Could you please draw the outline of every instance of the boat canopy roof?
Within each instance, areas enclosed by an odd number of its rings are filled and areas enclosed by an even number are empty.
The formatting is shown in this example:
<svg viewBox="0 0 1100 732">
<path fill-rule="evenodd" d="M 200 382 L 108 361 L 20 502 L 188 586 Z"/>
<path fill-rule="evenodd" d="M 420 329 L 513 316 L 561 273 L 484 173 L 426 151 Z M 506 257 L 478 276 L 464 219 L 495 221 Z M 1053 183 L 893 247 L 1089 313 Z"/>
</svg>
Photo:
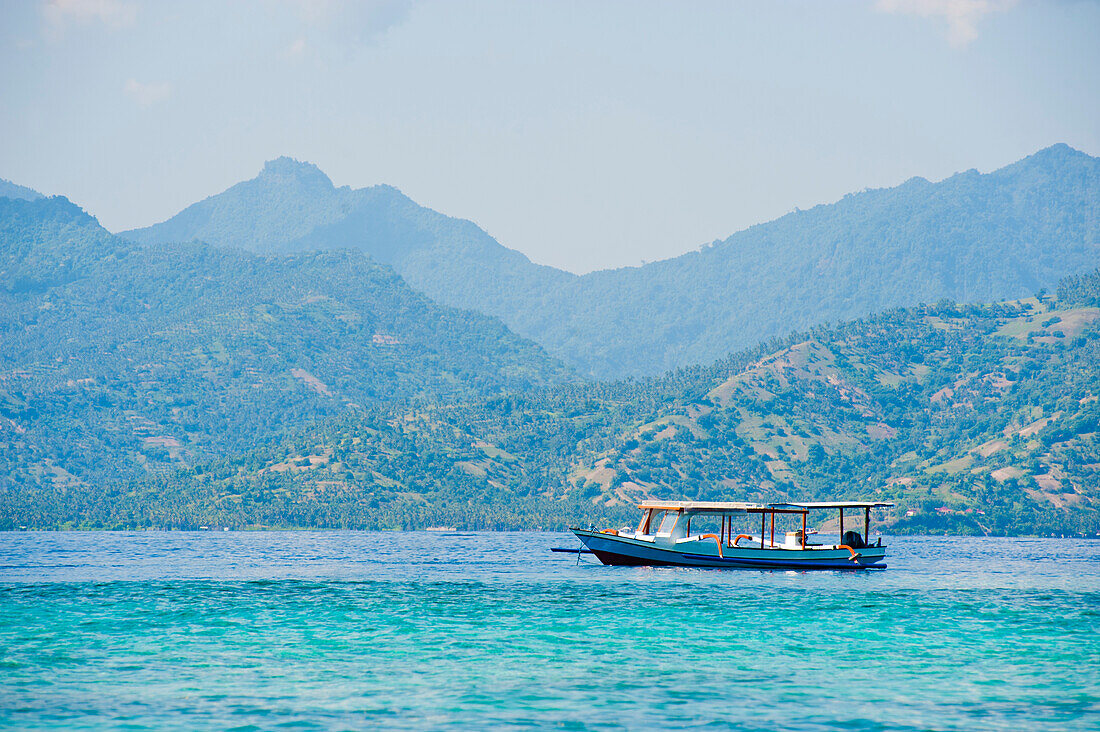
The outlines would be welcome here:
<svg viewBox="0 0 1100 732">
<path fill-rule="evenodd" d="M 645 510 L 651 509 L 658 510 L 680 510 L 699 513 L 708 512 L 724 513 L 749 512 L 767 511 L 767 507 L 763 504 L 740 502 L 712 502 L 690 501 L 655 501 L 646 501 L 638 504 L 638 508 Z"/>
<path fill-rule="evenodd" d="M 823 501 L 821 502 L 797 502 L 775 503 L 768 504 L 769 507 L 784 508 L 827 509 L 854 508 L 869 508 L 892 507 L 896 504 L 890 502 L 872 501 Z"/>
<path fill-rule="evenodd" d="M 818 509 L 868 508 L 893 507 L 893 503 L 873 501 L 836 501 L 814 502 L 783 502 L 766 504 L 742 502 L 667 501 L 652 500 L 639 503 L 638 508 L 645 510 L 683 511 L 687 513 L 755 513 L 776 511 L 781 512 L 795 512 L 800 513 Z"/>
</svg>

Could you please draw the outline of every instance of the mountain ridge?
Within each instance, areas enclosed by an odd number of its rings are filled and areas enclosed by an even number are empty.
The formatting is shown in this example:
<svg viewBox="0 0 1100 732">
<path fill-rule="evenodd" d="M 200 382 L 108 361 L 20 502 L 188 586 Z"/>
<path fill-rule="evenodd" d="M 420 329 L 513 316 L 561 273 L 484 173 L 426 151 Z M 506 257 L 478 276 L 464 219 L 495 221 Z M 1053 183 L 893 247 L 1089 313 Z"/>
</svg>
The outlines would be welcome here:
<svg viewBox="0 0 1100 732">
<path fill-rule="evenodd" d="M 7 198 L 27 200 L 34 200 L 46 197 L 41 193 L 28 187 L 20 185 L 2 178 L 0 178 L 0 198 Z"/>
<path fill-rule="evenodd" d="M 862 191 L 747 228 L 699 250 L 649 264 L 578 275 L 533 263 L 523 254 L 506 248 L 474 224 L 426 209 L 391 187 L 317 189 L 308 200 L 295 197 L 294 188 L 267 192 L 260 177 L 205 200 L 203 226 L 189 226 L 179 218 L 125 235 L 148 242 L 207 237 L 219 245 L 280 251 L 353 248 L 392 266 L 413 286 L 444 304 L 473 309 L 502 318 L 511 328 L 587 374 L 598 377 L 652 374 L 687 364 L 714 360 L 733 350 L 818 323 L 849 319 L 890 307 L 938 300 L 985 301 L 1025 296 L 1100 262 L 1100 160 L 1060 143 L 990 173 L 964 171 L 934 183 L 914 176 L 899 186 Z M 316 177 L 315 166 L 297 163 L 299 174 Z"/>
<path fill-rule="evenodd" d="M 426 399 L 461 400 L 571 380 L 573 373 L 536 345 L 512 333 L 498 318 L 442 306 L 409 287 L 396 272 L 355 252 L 306 252 L 277 258 L 195 243 L 144 245 L 110 234 L 92 217 L 65 198 L 27 201 L 0 197 L 0 445 L 0 473 L 5 487 L 43 479 L 68 486 L 118 482 L 241 449 L 287 428 L 357 410 Z"/>
</svg>

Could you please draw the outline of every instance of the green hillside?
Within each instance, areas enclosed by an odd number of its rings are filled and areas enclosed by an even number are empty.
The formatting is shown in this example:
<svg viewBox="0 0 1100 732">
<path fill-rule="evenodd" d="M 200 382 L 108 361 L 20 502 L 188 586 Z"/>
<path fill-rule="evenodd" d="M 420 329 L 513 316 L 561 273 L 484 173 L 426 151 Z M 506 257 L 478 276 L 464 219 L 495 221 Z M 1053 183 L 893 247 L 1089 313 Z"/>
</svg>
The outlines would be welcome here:
<svg viewBox="0 0 1100 732">
<path fill-rule="evenodd" d="M 30 201 L 0 198 L 0 474 L 5 503 L 28 486 L 49 485 L 63 491 L 86 491 L 251 449 L 275 436 L 321 419 L 420 400 L 466 400 L 527 390 L 572 378 L 570 371 L 533 344 L 517 337 L 496 319 L 437 305 L 408 287 L 392 270 L 351 252 L 316 252 L 275 259 L 197 244 L 146 247 L 115 237 L 63 197 Z"/>
<path fill-rule="evenodd" d="M 967 303 L 1024 297 L 1100 262 L 1100 160 L 1058 144 L 990 174 L 968 171 L 934 184 L 918 177 L 894 188 L 854 193 L 835 203 L 792 213 L 671 260 L 579 276 L 535 264 L 519 253 L 505 248 L 473 224 L 420 207 L 392 187 L 380 186 L 359 190 L 336 188 L 316 167 L 284 158 L 268 164 L 259 176 L 192 206 L 166 222 L 125 235 L 144 242 L 200 240 L 264 252 L 351 248 L 392 265 L 410 284 L 440 302 L 499 316 L 509 327 L 586 373 L 600 377 L 662 373 L 666 369 L 718 359 L 727 353 L 799 329 L 861 317 L 896 306 L 909 306 L 948 298 Z"/>
<path fill-rule="evenodd" d="M 2 521 L 102 526 L 173 525 L 408 527 L 443 524 L 475 528 L 499 528 L 626 520 L 632 502 L 641 498 L 752 499 L 875 498 L 899 503 L 888 520 L 894 532 L 1097 534 L 1100 523 L 1100 271 L 1064 280 L 1050 296 L 986 305 L 959 305 L 952 302 L 891 311 L 831 328 L 821 328 L 701 367 L 681 369 L 658 378 L 567 385 L 477 400 L 374 409 L 287 434 L 250 451 L 127 487 L 107 500 L 85 498 L 73 505 L 57 485 L 38 483 L 17 507 L 9 504 Z"/>
</svg>

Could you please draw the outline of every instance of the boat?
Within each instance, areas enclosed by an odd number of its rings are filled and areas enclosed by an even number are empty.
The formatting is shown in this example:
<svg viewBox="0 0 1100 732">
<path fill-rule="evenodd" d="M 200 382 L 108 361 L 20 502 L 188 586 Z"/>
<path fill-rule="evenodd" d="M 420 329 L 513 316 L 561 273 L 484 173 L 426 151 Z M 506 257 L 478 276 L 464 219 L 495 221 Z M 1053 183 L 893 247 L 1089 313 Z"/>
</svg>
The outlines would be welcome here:
<svg viewBox="0 0 1100 732">
<path fill-rule="evenodd" d="M 885 569 L 886 548 L 880 536 L 875 544 L 870 541 L 871 509 L 893 507 L 893 503 L 853 501 L 767 503 L 671 501 L 647 501 L 637 505 L 643 514 L 637 528 L 607 529 L 570 529 L 604 565 L 701 567 L 739 569 Z M 818 533 L 807 526 L 809 512 L 838 509 L 841 520 L 836 544 L 811 541 Z M 845 531 L 845 511 L 862 511 L 863 526 Z M 781 524 L 801 521 L 801 528 L 776 534 L 777 516 Z M 748 533 L 734 533 L 734 523 L 753 525 Z M 755 532 L 757 514 L 759 518 L 759 534 Z"/>
</svg>

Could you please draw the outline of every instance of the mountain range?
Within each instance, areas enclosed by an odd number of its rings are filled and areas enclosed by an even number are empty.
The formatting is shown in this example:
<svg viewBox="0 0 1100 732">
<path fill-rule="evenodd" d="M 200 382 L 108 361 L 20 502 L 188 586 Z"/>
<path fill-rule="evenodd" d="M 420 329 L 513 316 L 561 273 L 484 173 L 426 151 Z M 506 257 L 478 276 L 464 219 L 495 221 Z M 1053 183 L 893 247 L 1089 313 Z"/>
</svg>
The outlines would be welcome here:
<svg viewBox="0 0 1100 732">
<path fill-rule="evenodd" d="M 115 482 L 243 450 L 303 424 L 380 405 L 424 400 L 461 400 L 529 389 L 574 378 L 571 370 L 493 318 L 436 304 L 411 288 L 389 268 L 354 252 L 312 252 L 275 258 L 195 243 L 145 246 L 114 236 L 66 198 L 0 199 L 0 469 L 9 486 L 42 480 L 74 485 Z"/>
<path fill-rule="evenodd" d="M 785 216 L 671 260 L 581 276 L 533 263 L 475 226 L 421 207 L 392 187 L 338 188 L 315 166 L 283 158 L 268 163 L 261 174 L 147 229 L 112 235 L 78 205 L 3 181 L 0 188 L 0 527 L 284 526 L 409 527 L 437 524 L 500 528 L 620 519 L 628 503 L 646 495 L 737 499 L 875 496 L 899 502 L 892 530 L 1014 533 L 1099 530 L 1100 426 L 1100 297 L 1097 159 L 1058 144 L 991 174 L 963 173 L 934 184 L 920 179 Z"/>
<path fill-rule="evenodd" d="M 947 299 L 965 302 L 1025 297 L 1100 262 L 1100 160 L 1060 143 L 987 175 L 971 170 L 935 183 L 916 177 L 895 188 L 865 191 L 748 229 L 673 259 L 579 276 L 532 262 L 524 255 L 503 246 L 474 224 L 421 207 L 393 187 L 337 188 L 316 166 L 283 158 L 269 162 L 258 176 L 191 206 L 165 222 L 121 235 L 144 244 L 195 240 L 264 253 L 353 249 L 391 266 L 413 286 L 439 302 L 499 317 L 512 329 L 585 374 L 597 377 L 656 374 L 671 368 L 715 360 L 732 351 L 815 324 L 852 319 L 891 307 Z"/>
</svg>

